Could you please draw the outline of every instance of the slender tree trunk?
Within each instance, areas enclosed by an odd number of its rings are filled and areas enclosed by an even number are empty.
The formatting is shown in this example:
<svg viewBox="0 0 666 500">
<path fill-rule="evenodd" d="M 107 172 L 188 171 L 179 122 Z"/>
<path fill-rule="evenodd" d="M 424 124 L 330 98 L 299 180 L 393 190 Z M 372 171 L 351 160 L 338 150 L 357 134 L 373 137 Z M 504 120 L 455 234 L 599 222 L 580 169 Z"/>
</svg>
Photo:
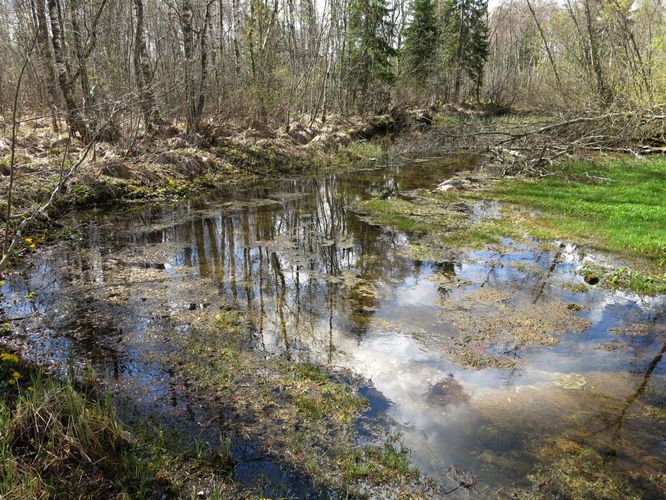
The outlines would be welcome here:
<svg viewBox="0 0 666 500">
<path fill-rule="evenodd" d="M 588 37 L 590 58 L 592 69 L 594 73 L 599 97 L 604 105 L 609 104 L 612 98 L 611 92 L 606 84 L 605 79 L 599 58 L 597 39 L 592 20 L 592 16 L 589 4 L 589 0 L 585 0 L 584 4 L 586 19 L 586 24 Z"/>
<path fill-rule="evenodd" d="M 241 50 L 239 37 L 240 27 L 240 0 L 232 0 L 232 15 L 233 41 L 235 60 L 235 67 L 236 77 L 240 79 L 241 71 Z"/>
<path fill-rule="evenodd" d="M 181 12 L 181 23 L 183 38 L 183 46 L 185 59 L 186 113 L 187 132 L 193 132 L 193 125 L 196 111 L 194 99 L 193 70 L 192 65 L 194 57 L 194 39 L 192 23 L 193 14 L 192 9 L 192 5 L 190 0 L 184 0 Z"/>
<path fill-rule="evenodd" d="M 10 251 L 10 245 L 9 237 L 11 225 L 11 219 L 13 188 L 15 173 L 15 159 L 16 141 L 19 124 L 17 120 L 18 112 L 20 91 L 23 78 L 38 36 L 38 29 L 34 35 L 30 46 L 26 55 L 19 74 L 14 92 L 12 112 L 12 132 L 11 137 L 10 162 L 9 183 L 7 193 L 7 204 L 5 216 L 5 229 L 4 240 L 2 250 L 2 257 L 0 261 L 0 265 L 7 261 Z"/>
<path fill-rule="evenodd" d="M 140 97 L 140 105 L 144 118 L 146 131 L 154 131 L 159 124 L 159 110 L 156 105 L 153 91 L 151 86 L 152 80 L 152 75 L 146 43 L 145 36 L 145 21 L 143 0 L 134 0 L 136 18 L 134 52 L 134 64 L 135 76 Z"/>
<path fill-rule="evenodd" d="M 88 127 L 82 116 L 75 100 L 72 79 L 70 75 L 70 71 L 66 62 L 63 44 L 62 27 L 62 20 L 56 0 L 48 0 L 48 5 L 54 54 L 59 85 L 61 89 L 66 106 L 67 112 L 67 121 L 68 125 L 72 131 L 80 136 L 83 140 L 87 140 L 90 135 Z"/>
<path fill-rule="evenodd" d="M 561 93 L 561 82 L 554 59 L 540 22 L 539 22 L 535 12 L 529 0 L 527 0 L 527 4 L 533 18 L 536 26 L 539 32 L 541 38 L 549 60 L 554 73 L 558 89 Z"/>
<path fill-rule="evenodd" d="M 59 100 L 57 78 L 53 60 L 53 50 L 49 40 L 49 33 L 45 5 L 45 0 L 33 0 L 38 25 L 37 32 L 37 42 L 39 49 L 41 66 L 44 73 L 48 95 L 50 100 L 49 104 L 52 112 L 52 127 L 55 132 L 59 132 L 57 113 L 58 98 Z"/>
<path fill-rule="evenodd" d="M 225 92 L 226 88 L 224 84 L 224 79 L 223 75 L 226 69 L 226 65 L 224 31 L 225 23 L 224 19 L 223 0 L 218 0 L 218 59 L 217 62 L 214 55 L 212 63 L 215 70 L 215 74 L 217 86 L 217 114 L 221 113 L 222 104 L 225 99 Z"/>
<path fill-rule="evenodd" d="M 203 25 L 200 32 L 200 48 L 201 52 L 200 65 L 200 71 L 199 92 L 197 101 L 194 110 L 192 127 L 195 131 L 198 127 L 202 118 L 205 100 L 206 81 L 208 76 L 208 38 L 209 26 L 211 22 L 211 6 L 212 2 L 209 2 L 206 7 Z"/>
<path fill-rule="evenodd" d="M 74 49 L 78 65 L 77 74 L 80 79 L 84 102 L 84 113 L 90 118 L 91 114 L 89 110 L 94 104 L 94 97 L 91 89 L 83 38 L 79 17 L 81 10 L 79 0 L 70 0 L 70 18 L 73 34 Z"/>
</svg>

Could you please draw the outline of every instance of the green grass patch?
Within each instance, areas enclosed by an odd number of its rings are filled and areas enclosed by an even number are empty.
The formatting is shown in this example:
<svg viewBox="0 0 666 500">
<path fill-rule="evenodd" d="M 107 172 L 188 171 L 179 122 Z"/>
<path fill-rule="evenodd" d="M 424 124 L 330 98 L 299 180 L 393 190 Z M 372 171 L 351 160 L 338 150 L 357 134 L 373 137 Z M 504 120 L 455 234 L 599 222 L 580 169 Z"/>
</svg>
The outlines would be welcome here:
<svg viewBox="0 0 666 500">
<path fill-rule="evenodd" d="M 417 480 L 420 476 L 419 470 L 412 466 L 409 460 L 409 451 L 396 441 L 388 441 L 381 447 L 349 448 L 339 452 L 338 462 L 342 469 L 345 482 L 355 482 L 361 480 L 366 480 L 373 484 L 382 484 L 394 480 L 401 480 L 410 479 Z"/>
<path fill-rule="evenodd" d="M 362 159 L 381 159 L 385 155 L 385 151 L 381 145 L 372 142 L 362 141 L 356 141 L 349 144 L 345 149 L 347 154 Z"/>
<path fill-rule="evenodd" d="M 528 220 L 524 228 L 531 235 L 546 239 L 563 238 L 572 239 L 587 244 L 592 248 L 631 257 L 647 258 L 660 267 L 666 267 L 666 159 L 625 159 L 594 163 L 584 162 L 574 162 L 565 164 L 561 172 L 535 180 L 514 180 L 495 184 L 486 194 L 503 202 L 537 210 L 539 214 Z"/>
<path fill-rule="evenodd" d="M 652 274 L 648 274 L 625 267 L 610 268 L 588 264 L 586 264 L 581 271 L 585 281 L 591 284 L 599 284 L 607 288 L 614 290 L 629 290 L 646 295 L 651 295 L 666 294 L 666 273 L 660 275 Z"/>
<path fill-rule="evenodd" d="M 4 391 L 0 406 L 0 498 L 79 497 L 93 497 L 98 495 L 157 496 L 169 490 L 169 485 L 150 473 L 147 461 L 139 457 L 130 439 L 116 419 L 109 400 L 98 401 L 81 394 L 69 383 L 46 379 L 42 374 L 36 373 L 25 377 L 24 385 L 13 379 L 14 392 Z M 16 365 L 14 373 L 24 372 Z"/>
<path fill-rule="evenodd" d="M 307 363 L 303 364 L 300 364 L 296 366 L 297 373 L 302 377 L 306 378 L 313 381 L 323 383 L 327 381 L 328 379 L 327 375 L 323 372 L 321 368 L 312 364 Z"/>
</svg>

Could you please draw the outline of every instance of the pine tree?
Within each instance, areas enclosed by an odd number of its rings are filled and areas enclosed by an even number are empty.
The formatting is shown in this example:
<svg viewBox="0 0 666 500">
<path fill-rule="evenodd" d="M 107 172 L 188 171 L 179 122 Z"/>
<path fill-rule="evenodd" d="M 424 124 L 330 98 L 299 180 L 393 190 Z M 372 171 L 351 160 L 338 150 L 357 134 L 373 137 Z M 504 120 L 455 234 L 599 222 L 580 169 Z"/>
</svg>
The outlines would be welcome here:
<svg viewBox="0 0 666 500">
<path fill-rule="evenodd" d="M 412 9 L 412 19 L 404 30 L 404 41 L 403 58 L 406 64 L 407 76 L 417 84 L 424 85 L 435 69 L 438 47 L 440 42 L 438 21 L 436 13 L 436 0 L 415 0 Z"/>
<path fill-rule="evenodd" d="M 488 33 L 487 14 L 488 4 L 487 0 L 448 0 L 444 10 L 444 41 L 446 48 L 446 62 L 453 73 L 454 83 L 454 93 L 453 98 L 457 100 L 460 96 L 460 90 L 463 74 L 466 74 L 473 84 L 476 96 L 478 100 L 483 78 L 483 69 L 488 56 Z"/>
</svg>

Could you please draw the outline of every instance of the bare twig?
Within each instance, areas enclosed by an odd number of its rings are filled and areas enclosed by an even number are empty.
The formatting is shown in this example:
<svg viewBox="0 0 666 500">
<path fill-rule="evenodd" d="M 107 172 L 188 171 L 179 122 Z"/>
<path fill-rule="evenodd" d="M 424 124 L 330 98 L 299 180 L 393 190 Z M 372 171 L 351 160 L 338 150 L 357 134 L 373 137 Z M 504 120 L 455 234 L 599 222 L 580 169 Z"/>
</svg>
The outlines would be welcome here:
<svg viewBox="0 0 666 500">
<path fill-rule="evenodd" d="M 110 114 L 106 122 L 101 125 L 89 141 L 83 151 L 78 161 L 71 166 L 67 173 L 61 176 L 59 181 L 46 200 L 39 205 L 31 214 L 23 219 L 16 227 L 13 238 L 3 255 L 0 261 L 0 271 L 7 265 L 12 254 L 21 237 L 22 231 L 29 226 L 32 222 L 45 213 L 47 209 L 51 206 L 64 186 L 72 179 L 86 159 L 93 148 L 100 134 L 105 128 L 115 117 L 119 109 L 115 109 Z M 9 225 L 11 221 L 7 220 L 5 224 Z"/>
<path fill-rule="evenodd" d="M 12 114 L 12 131 L 10 155 L 10 166 L 9 183 L 7 195 L 6 222 L 2 256 L 2 261 L 4 261 L 8 251 L 13 190 L 15 165 L 15 157 L 16 141 L 18 130 L 17 113 L 18 115 L 18 103 L 21 85 L 24 75 L 37 39 L 38 30 L 35 30 L 30 46 L 24 60 L 16 85 L 14 94 Z M 0 264 L 0 269 L 3 267 Z"/>
<path fill-rule="evenodd" d="M 481 124 L 464 124 L 471 129 L 461 132 L 445 133 L 441 136 L 452 140 L 456 148 L 485 149 L 490 159 L 483 166 L 499 166 L 504 175 L 547 175 L 555 163 L 565 157 L 572 157 L 583 152 L 612 153 L 628 153 L 638 157 L 648 154 L 666 153 L 665 141 L 666 131 L 666 122 L 663 118 L 666 114 L 666 104 L 653 107 L 630 111 L 613 111 L 598 115 L 573 117 L 530 129 L 490 129 Z"/>
</svg>

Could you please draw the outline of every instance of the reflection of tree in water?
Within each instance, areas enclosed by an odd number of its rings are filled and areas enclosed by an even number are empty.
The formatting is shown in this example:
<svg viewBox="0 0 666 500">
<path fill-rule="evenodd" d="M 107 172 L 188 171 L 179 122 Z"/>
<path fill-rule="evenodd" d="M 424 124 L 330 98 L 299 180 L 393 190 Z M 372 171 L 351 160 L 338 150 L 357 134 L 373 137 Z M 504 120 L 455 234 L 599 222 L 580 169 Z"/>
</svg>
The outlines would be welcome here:
<svg viewBox="0 0 666 500">
<path fill-rule="evenodd" d="M 394 236 L 360 221 L 345 208 L 360 197 L 360 187 L 342 189 L 335 177 L 301 183 L 304 196 L 287 198 L 282 208 L 272 205 L 247 206 L 211 217 L 197 219 L 163 230 L 161 241 L 173 240 L 184 244 L 180 257 L 175 258 L 202 276 L 212 278 L 234 303 L 243 306 L 254 321 L 261 339 L 269 332 L 280 337 L 283 351 L 288 352 L 292 346 L 290 337 L 298 336 L 300 341 L 319 340 L 331 352 L 332 332 L 337 326 L 361 336 L 365 334 L 380 300 L 378 290 L 388 277 L 399 280 L 420 273 L 420 264 L 397 256 L 394 247 L 399 244 Z M 371 189 L 397 188 L 388 177 L 373 185 Z M 311 337 L 324 334 L 318 322 L 328 322 L 327 339 L 304 338 L 305 332 Z M 354 279 L 344 283 L 332 283 L 329 276 L 352 275 Z"/>
<path fill-rule="evenodd" d="M 607 430 L 612 432 L 614 437 L 613 442 L 619 445 L 622 441 L 622 433 L 627 417 L 628 412 L 634 403 L 645 391 L 654 371 L 661 362 L 666 351 L 666 342 L 662 344 L 661 348 L 652 360 L 648 364 L 642 376 L 641 381 L 636 390 L 628 395 L 623 404 L 620 412 L 607 428 Z M 618 450 L 612 449 L 606 454 L 612 461 L 618 454 Z"/>
<path fill-rule="evenodd" d="M 368 183 L 332 177 L 295 183 L 291 191 L 280 204 L 256 203 L 246 199 L 238 206 L 229 205 L 213 211 L 193 203 L 171 206 L 149 206 L 131 215 L 128 229 L 91 225 L 86 242 L 74 243 L 43 273 L 55 279 L 54 298 L 44 299 L 51 309 L 61 311 L 48 317 L 54 331 L 75 331 L 65 349 L 80 359 L 92 359 L 94 365 L 118 379 L 144 371 L 143 349 L 156 347 L 142 344 L 145 335 L 151 338 L 147 342 L 165 342 L 174 334 L 174 318 L 169 315 L 189 304 L 200 304 L 212 289 L 204 284 L 209 278 L 226 298 L 245 310 L 255 326 L 263 348 L 293 356 L 300 347 L 316 348 L 332 362 L 336 332 L 365 335 L 384 292 L 410 276 L 420 275 L 420 265 L 398 255 L 395 249 L 401 242 L 398 237 L 363 222 L 345 209 L 367 193 L 399 189 L 391 174 L 383 173 Z M 266 191 L 253 194 L 262 198 L 271 195 Z M 111 289 L 122 290 L 120 301 Z M 136 294 L 148 294 L 144 303 Z M 58 293 L 60 286 L 68 293 Z"/>
</svg>

